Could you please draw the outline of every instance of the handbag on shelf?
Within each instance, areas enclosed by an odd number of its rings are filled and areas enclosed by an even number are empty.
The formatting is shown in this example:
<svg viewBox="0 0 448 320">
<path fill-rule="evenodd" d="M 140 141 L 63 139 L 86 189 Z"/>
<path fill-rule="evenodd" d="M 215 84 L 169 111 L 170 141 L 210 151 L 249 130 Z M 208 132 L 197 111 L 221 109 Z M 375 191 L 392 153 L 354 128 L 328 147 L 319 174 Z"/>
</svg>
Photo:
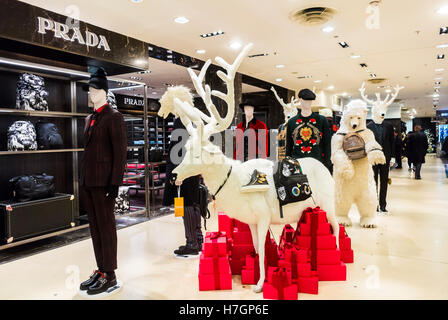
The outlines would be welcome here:
<svg viewBox="0 0 448 320">
<path fill-rule="evenodd" d="M 7 135 L 8 139 L 7 145 L 8 151 L 16 151 L 33 150 L 37 150 L 36 130 L 33 124 L 29 121 L 15 121 L 8 129 Z"/>
<path fill-rule="evenodd" d="M 20 202 L 35 200 L 52 197 L 55 192 L 54 177 L 43 173 L 41 174 L 25 175 L 14 177 L 8 181 L 12 184 L 14 199 Z"/>
<path fill-rule="evenodd" d="M 38 148 L 41 149 L 57 149 L 63 147 L 63 140 L 56 125 L 52 123 L 42 122 L 37 122 L 36 125 L 37 138 Z"/>
<path fill-rule="evenodd" d="M 25 110 L 49 111 L 48 107 L 48 103 L 46 100 L 48 93 L 45 89 L 45 83 L 43 78 L 39 76 L 29 73 L 25 73 L 20 76 L 17 84 L 16 101 L 16 109 Z"/>
<path fill-rule="evenodd" d="M 163 148 L 151 147 L 148 152 L 149 152 L 148 159 L 149 162 L 159 162 L 163 160 Z M 139 149 L 139 162 L 143 163 L 145 161 L 144 156 L 144 149 L 142 148 L 143 149 Z"/>
</svg>

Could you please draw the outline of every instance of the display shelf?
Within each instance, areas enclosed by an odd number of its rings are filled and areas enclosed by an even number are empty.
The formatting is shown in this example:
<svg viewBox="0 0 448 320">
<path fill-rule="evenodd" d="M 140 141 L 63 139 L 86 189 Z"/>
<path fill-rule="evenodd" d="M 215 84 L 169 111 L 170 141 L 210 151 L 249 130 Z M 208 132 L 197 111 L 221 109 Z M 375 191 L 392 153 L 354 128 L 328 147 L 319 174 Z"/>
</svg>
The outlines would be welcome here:
<svg viewBox="0 0 448 320">
<path fill-rule="evenodd" d="M 63 149 L 43 150 L 38 150 L 18 151 L 0 151 L 0 156 L 13 155 L 33 154 L 38 154 L 53 153 L 57 153 L 76 152 L 82 152 L 85 150 L 82 148 L 78 148 L 74 149 Z"/>
<path fill-rule="evenodd" d="M 123 179 L 123 181 L 125 181 L 137 179 L 141 179 L 145 177 L 144 174 L 142 175 L 125 175 Z"/>
<path fill-rule="evenodd" d="M 85 117 L 89 115 L 88 113 L 67 112 L 49 111 L 48 112 L 44 111 L 22 110 L 11 108 L 0 108 L 0 114 L 7 115 L 16 115 L 34 117 L 63 117 L 67 118 L 78 117 Z"/>
</svg>

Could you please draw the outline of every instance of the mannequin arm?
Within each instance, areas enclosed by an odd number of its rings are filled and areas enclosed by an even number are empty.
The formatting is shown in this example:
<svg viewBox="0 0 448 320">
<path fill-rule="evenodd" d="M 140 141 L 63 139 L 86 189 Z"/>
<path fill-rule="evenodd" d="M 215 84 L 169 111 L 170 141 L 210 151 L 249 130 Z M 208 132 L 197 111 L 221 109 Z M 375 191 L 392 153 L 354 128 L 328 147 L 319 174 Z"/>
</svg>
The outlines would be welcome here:
<svg viewBox="0 0 448 320">
<path fill-rule="evenodd" d="M 126 161 L 127 153 L 127 142 L 126 137 L 125 124 L 124 119 L 121 113 L 115 113 L 112 115 L 112 119 L 109 126 L 109 132 L 110 140 L 112 144 L 113 154 L 111 175 L 109 183 L 111 185 L 118 186 L 122 184 Z"/>
<path fill-rule="evenodd" d="M 287 156 L 291 157 L 293 146 L 294 142 L 293 142 L 291 129 L 289 123 L 289 121 L 286 125 L 286 141 L 285 156 Z"/>
<path fill-rule="evenodd" d="M 368 159 L 370 164 L 373 165 L 384 164 L 387 162 L 386 161 L 381 145 L 377 142 L 373 133 L 371 130 L 367 129 L 362 132 L 361 135 L 365 142 L 365 147 Z"/>
</svg>

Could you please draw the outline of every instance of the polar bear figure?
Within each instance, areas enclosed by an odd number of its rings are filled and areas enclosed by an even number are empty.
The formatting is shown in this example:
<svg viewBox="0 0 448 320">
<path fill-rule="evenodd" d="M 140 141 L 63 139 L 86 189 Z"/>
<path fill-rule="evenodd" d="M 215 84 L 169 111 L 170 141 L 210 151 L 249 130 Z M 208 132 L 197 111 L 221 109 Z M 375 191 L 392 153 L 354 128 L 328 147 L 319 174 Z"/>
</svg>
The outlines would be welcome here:
<svg viewBox="0 0 448 320">
<path fill-rule="evenodd" d="M 373 174 L 372 165 L 385 164 L 385 158 L 381 147 L 376 141 L 373 132 L 366 127 L 367 106 L 365 102 L 361 100 L 353 100 L 344 108 L 339 130 L 332 138 L 331 146 L 332 150 L 331 159 L 334 165 L 335 195 L 335 205 L 337 218 L 340 223 L 346 226 L 351 226 L 351 221 L 348 215 L 352 204 L 356 204 L 361 218 L 360 225 L 365 228 L 376 228 L 376 215 L 377 197 L 375 184 Z"/>
</svg>

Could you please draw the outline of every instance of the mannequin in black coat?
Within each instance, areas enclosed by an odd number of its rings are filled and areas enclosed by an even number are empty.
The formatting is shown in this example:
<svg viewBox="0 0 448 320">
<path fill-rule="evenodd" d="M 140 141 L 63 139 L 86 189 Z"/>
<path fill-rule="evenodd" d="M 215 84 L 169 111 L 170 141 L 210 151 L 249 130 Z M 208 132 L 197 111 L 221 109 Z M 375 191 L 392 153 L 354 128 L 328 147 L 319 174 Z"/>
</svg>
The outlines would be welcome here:
<svg viewBox="0 0 448 320">
<path fill-rule="evenodd" d="M 182 181 L 180 186 L 176 185 L 172 183 L 172 172 L 182 160 L 185 154 L 185 148 L 183 148 L 189 136 L 184 126 L 179 118 L 174 120 L 172 135 L 169 147 L 169 155 L 166 167 L 166 178 L 163 202 L 163 206 L 170 206 L 174 204 L 174 198 L 178 197 L 178 187 L 180 187 L 180 196 L 184 198 L 184 215 L 183 219 L 185 231 L 186 245 L 174 251 L 175 254 L 184 256 L 191 255 L 197 255 L 201 249 L 203 239 L 201 227 L 201 217 L 200 210 L 198 205 L 199 201 L 199 176 L 194 176 Z M 184 134 L 177 139 L 174 136 L 174 130 L 184 130 Z M 175 154 L 176 150 L 173 148 L 179 148 L 178 155 L 180 159 L 176 159 Z"/>
<path fill-rule="evenodd" d="M 378 123 L 373 122 L 375 121 L 370 122 L 367 126 L 374 134 L 376 141 L 381 145 L 387 162 L 383 165 L 377 165 L 373 166 L 375 180 L 378 188 L 378 177 L 379 179 L 379 190 L 380 188 L 379 197 L 379 212 L 387 213 L 386 205 L 387 205 L 386 199 L 387 195 L 388 182 L 389 178 L 389 167 L 391 159 L 394 154 L 395 139 L 394 136 L 394 128 L 390 123 L 382 121 Z"/>
</svg>

